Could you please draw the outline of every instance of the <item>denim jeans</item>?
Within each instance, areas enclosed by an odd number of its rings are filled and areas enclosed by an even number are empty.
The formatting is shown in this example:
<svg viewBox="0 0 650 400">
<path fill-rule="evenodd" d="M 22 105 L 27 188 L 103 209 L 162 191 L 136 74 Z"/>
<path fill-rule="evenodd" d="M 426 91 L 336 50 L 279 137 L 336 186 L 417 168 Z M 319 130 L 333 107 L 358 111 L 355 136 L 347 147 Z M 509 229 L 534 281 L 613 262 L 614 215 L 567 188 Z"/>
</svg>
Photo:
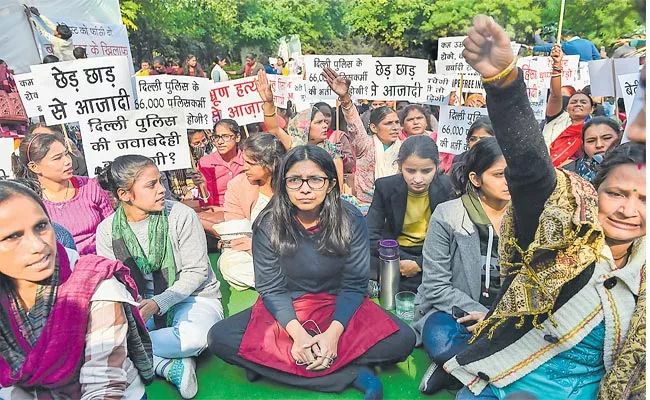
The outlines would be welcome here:
<svg viewBox="0 0 650 400">
<path fill-rule="evenodd" d="M 430 357 L 432 361 L 441 366 L 450 359 L 465 349 L 469 346 L 468 342 L 472 336 L 465 327 L 457 323 L 455 319 L 450 315 L 442 312 L 436 312 L 429 316 L 425 322 L 422 332 L 422 337 L 423 345 Z"/>
<path fill-rule="evenodd" d="M 196 296 L 188 296 L 185 300 L 175 305 L 173 323 L 171 327 L 150 331 L 154 356 L 171 359 L 198 356 L 207 346 L 207 334 L 211 327 L 217 322 L 223 319 L 223 309 L 219 299 L 212 299 Z M 153 328 L 153 317 L 147 321 L 147 329 Z"/>
</svg>

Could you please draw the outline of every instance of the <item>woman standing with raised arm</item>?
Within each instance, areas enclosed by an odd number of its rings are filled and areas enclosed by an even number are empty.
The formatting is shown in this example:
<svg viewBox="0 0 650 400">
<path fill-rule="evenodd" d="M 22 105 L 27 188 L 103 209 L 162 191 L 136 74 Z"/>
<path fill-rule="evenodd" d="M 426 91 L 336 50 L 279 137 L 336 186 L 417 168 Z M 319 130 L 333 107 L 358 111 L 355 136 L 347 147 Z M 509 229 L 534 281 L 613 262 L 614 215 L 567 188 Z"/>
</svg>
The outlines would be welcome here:
<svg viewBox="0 0 650 400">
<path fill-rule="evenodd" d="M 512 199 L 512 207 L 503 218 L 500 241 L 502 288 L 496 303 L 476 329 L 470 345 L 444 364 L 444 369 L 467 386 L 457 394 L 457 398 L 504 398 L 512 393 L 528 392 L 544 398 L 622 398 L 642 396 L 645 391 L 644 355 L 645 349 L 645 148 L 637 143 L 626 144 L 613 151 L 600 168 L 593 187 L 577 175 L 554 169 L 526 95 L 524 76 L 516 67 L 508 36 L 492 18 L 481 15 L 476 17 L 465 41 L 464 58 L 482 77 L 488 97 L 488 112 L 507 163 L 506 176 Z"/>
<path fill-rule="evenodd" d="M 349 95 L 350 80 L 340 77 L 333 69 L 325 68 L 322 72 L 328 84 L 339 97 L 344 116 L 348 126 L 348 135 L 354 144 L 357 159 L 354 183 L 354 194 L 363 203 L 372 203 L 376 179 L 397 174 L 399 170 L 397 159 L 402 142 L 399 137 L 401 127 L 398 115 L 391 107 L 380 107 L 373 110 L 370 115 L 370 122 L 369 127 L 372 134 L 368 135 L 356 108 Z"/>
</svg>

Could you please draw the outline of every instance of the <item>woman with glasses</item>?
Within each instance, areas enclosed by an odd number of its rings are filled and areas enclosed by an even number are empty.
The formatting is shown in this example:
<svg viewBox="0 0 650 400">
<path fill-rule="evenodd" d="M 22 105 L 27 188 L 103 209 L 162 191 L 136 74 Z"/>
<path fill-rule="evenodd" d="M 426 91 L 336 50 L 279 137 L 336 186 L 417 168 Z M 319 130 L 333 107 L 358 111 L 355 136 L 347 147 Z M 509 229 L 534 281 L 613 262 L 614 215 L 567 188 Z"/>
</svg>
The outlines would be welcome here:
<svg viewBox="0 0 650 400">
<path fill-rule="evenodd" d="M 243 154 L 238 144 L 242 139 L 239 126 L 234 120 L 228 119 L 222 119 L 215 124 L 212 139 L 212 143 L 217 151 L 205 156 L 200 159 L 198 165 L 199 172 L 204 180 L 207 191 L 207 197 L 200 201 L 201 206 L 213 206 L 222 207 L 224 203 L 227 186 L 228 182 L 243 171 L 244 162 L 243 158 Z M 203 183 L 200 178 L 195 180 L 195 184 L 199 185 Z"/>
<path fill-rule="evenodd" d="M 252 381 L 262 376 L 285 384 L 323 392 L 341 392 L 351 385 L 364 392 L 367 399 L 382 399 L 383 389 L 378 377 L 368 368 L 373 365 L 401 362 L 409 355 L 415 342 L 414 333 L 405 323 L 383 311 L 366 297 L 370 260 L 367 225 L 361 213 L 341 198 L 336 178 L 336 169 L 329 153 L 318 147 L 309 145 L 295 147 L 284 158 L 277 172 L 276 193 L 254 224 L 252 249 L 256 284 L 260 297 L 254 306 L 214 325 L 208 335 L 209 350 L 228 362 L 246 369 L 247 378 Z"/>
</svg>

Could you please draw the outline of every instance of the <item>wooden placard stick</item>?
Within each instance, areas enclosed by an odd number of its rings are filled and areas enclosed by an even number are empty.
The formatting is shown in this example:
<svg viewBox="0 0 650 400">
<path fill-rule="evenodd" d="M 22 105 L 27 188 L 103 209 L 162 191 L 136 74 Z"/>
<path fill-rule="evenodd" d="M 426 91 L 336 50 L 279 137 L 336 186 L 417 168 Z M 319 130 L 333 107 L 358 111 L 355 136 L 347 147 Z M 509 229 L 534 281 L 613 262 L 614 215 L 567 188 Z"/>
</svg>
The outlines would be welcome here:
<svg viewBox="0 0 650 400">
<path fill-rule="evenodd" d="M 460 77 L 459 96 L 459 104 L 460 106 L 464 106 L 463 91 L 464 77 L 464 73 L 460 73 Z"/>
<path fill-rule="evenodd" d="M 565 0 L 561 0 L 561 6 L 559 23 L 558 28 L 557 37 L 557 41 L 556 39 L 557 44 L 561 44 L 561 37 L 563 25 L 563 21 L 565 8 Z"/>
</svg>

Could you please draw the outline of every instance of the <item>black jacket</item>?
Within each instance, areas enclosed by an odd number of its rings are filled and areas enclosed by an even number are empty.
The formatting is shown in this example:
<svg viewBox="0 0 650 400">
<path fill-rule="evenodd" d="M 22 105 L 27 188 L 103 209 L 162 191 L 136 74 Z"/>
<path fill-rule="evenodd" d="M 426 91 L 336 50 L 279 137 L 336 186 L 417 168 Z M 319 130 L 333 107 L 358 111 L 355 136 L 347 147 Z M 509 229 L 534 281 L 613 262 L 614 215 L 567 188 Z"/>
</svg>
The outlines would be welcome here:
<svg viewBox="0 0 650 400">
<path fill-rule="evenodd" d="M 378 254 L 378 242 L 382 239 L 396 239 L 402 232 L 408 197 L 408 187 L 401 174 L 390 176 L 375 180 L 375 188 L 372 203 L 366 216 L 366 221 L 368 226 L 371 256 L 372 271 L 377 269 L 379 263 Z M 429 186 L 429 196 L 430 208 L 433 213 L 438 204 L 453 199 L 454 197 L 449 177 L 439 173 Z M 400 260 L 414 260 L 422 268 L 422 256 L 420 250 L 418 255 L 414 255 L 412 251 L 406 252 L 400 247 Z"/>
</svg>

